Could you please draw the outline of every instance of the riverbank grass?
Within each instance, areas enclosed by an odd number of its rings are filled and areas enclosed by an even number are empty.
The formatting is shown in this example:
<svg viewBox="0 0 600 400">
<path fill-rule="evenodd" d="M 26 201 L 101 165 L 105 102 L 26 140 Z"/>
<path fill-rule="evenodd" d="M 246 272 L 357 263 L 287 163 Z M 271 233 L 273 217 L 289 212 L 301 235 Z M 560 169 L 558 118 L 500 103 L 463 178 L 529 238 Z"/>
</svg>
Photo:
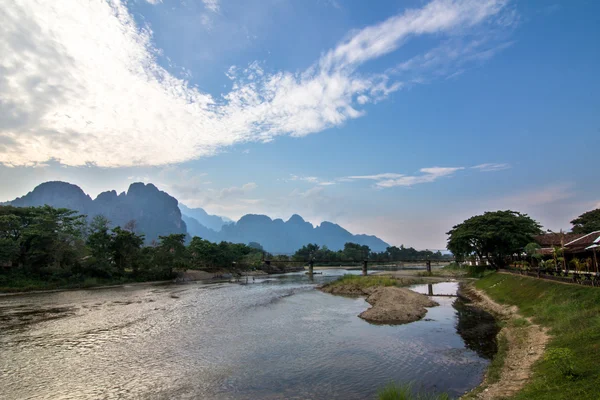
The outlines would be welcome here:
<svg viewBox="0 0 600 400">
<path fill-rule="evenodd" d="M 446 394 L 433 394 L 423 393 L 417 392 L 416 394 L 411 384 L 404 384 L 400 385 L 391 383 L 378 391 L 378 400 L 450 400 L 450 397 Z"/>
<path fill-rule="evenodd" d="M 398 278 L 387 276 L 364 276 L 347 274 L 332 282 L 327 284 L 327 286 L 332 288 L 340 286 L 351 286 L 357 289 L 365 289 L 375 287 L 386 287 L 393 286 L 402 287 L 414 284 L 420 283 L 421 280 L 409 277 L 405 278 Z"/>
<path fill-rule="evenodd" d="M 551 339 L 546 348 L 544 357 L 534 365 L 532 377 L 523 389 L 513 398 L 533 400 L 540 399 L 597 400 L 600 389 L 600 306 L 600 289 L 596 288 L 570 285 L 505 274 L 496 273 L 485 277 L 476 282 L 475 287 L 484 291 L 497 302 L 517 306 L 521 315 L 548 328 Z M 502 362 L 502 350 L 496 358 L 487 376 L 494 376 L 494 369 L 500 370 Z M 527 324 L 526 319 L 514 323 Z"/>
</svg>

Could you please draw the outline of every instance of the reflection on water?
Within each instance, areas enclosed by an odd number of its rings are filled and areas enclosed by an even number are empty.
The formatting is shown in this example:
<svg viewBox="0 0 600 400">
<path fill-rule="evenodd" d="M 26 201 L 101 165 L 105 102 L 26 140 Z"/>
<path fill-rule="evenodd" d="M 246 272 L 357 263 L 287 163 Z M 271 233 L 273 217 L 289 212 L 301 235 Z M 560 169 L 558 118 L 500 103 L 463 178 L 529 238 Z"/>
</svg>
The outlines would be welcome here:
<svg viewBox="0 0 600 400">
<path fill-rule="evenodd" d="M 0 298 L 0 397 L 10 399 L 33 398 L 131 398 L 164 399 L 183 398 L 248 399 L 265 398 L 360 399 L 373 397 L 379 388 L 392 381 L 414 381 L 422 388 L 445 391 L 458 395 L 477 385 L 488 362 L 475 341 L 462 339 L 457 333 L 471 332 L 477 326 L 469 323 L 472 313 L 456 303 L 453 297 L 434 297 L 441 307 L 430 308 L 424 320 L 400 326 L 375 326 L 356 317 L 369 306 L 364 300 L 328 295 L 314 289 L 315 285 L 328 281 L 347 271 L 324 271 L 323 275 L 313 275 L 313 282 L 303 273 L 257 279 L 246 285 L 233 284 L 144 286 L 5 297 Z M 434 294 L 456 294 L 457 283 L 433 284 Z"/>
</svg>

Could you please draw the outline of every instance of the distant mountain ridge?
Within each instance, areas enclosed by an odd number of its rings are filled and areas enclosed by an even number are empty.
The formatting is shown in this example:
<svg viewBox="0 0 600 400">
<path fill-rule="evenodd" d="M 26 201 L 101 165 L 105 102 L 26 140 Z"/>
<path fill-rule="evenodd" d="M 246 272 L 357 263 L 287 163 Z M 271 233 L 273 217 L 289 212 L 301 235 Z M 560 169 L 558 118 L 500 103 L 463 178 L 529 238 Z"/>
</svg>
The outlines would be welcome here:
<svg viewBox="0 0 600 400">
<path fill-rule="evenodd" d="M 208 214 L 204 209 L 200 208 L 190 208 L 183 204 L 179 202 L 179 207 L 182 214 L 186 216 L 194 219 L 205 227 L 211 229 L 215 231 L 220 231 L 223 226 L 227 224 L 233 223 L 233 221 L 225 217 L 214 215 Z"/>
<path fill-rule="evenodd" d="M 390 245 L 375 236 L 361 234 L 354 235 L 339 225 L 325 221 L 316 227 L 295 213 L 285 222 L 281 219 L 272 219 L 266 215 L 246 214 L 236 223 L 222 217 L 211 215 L 201 208 L 192 209 L 180 204 L 177 199 L 162 191 L 152 184 L 132 183 L 127 191 L 119 194 L 114 190 L 103 192 L 93 199 L 77 186 L 66 182 L 53 181 L 40 184 L 31 192 L 8 203 L 19 207 L 47 205 L 72 209 L 87 215 L 90 220 L 96 215 L 103 215 L 109 219 L 113 226 L 123 226 L 132 220 L 136 220 L 136 232 L 145 234 L 147 244 L 161 236 L 173 233 L 187 233 L 214 242 L 224 241 L 242 243 L 259 242 L 268 252 L 280 254 L 290 254 L 308 243 L 315 243 L 333 250 L 342 249 L 345 243 L 352 242 L 368 246 L 374 251 L 383 252 Z"/>
<path fill-rule="evenodd" d="M 161 236 L 173 233 L 187 233 L 187 228 L 181 217 L 177 199 L 162 191 L 152 184 L 133 183 L 129 186 L 128 191 L 120 194 L 113 190 L 100 193 L 94 200 L 77 186 L 66 182 L 53 181 L 40 184 L 29 193 L 10 202 L 12 205 L 20 207 L 49 205 L 55 207 L 68 208 L 87 215 L 90 220 L 97 215 L 103 215 L 110 220 L 112 226 L 123 226 L 133 219 L 136 224 L 135 232 L 144 234 L 147 244 Z"/>
<path fill-rule="evenodd" d="M 351 242 L 369 246 L 371 250 L 379 252 L 384 251 L 390 245 L 375 236 L 365 235 L 354 235 L 337 224 L 325 221 L 315 227 L 295 213 L 287 222 L 280 219 L 272 219 L 265 215 L 247 214 L 235 223 L 224 225 L 219 233 L 208 229 L 200 224 L 200 227 L 192 221 L 184 218 L 187 224 L 189 233 L 194 236 L 198 236 L 214 242 L 225 241 L 240 243 L 258 242 L 269 252 L 279 254 L 291 254 L 308 243 L 315 243 L 321 246 L 326 246 L 333 251 L 343 249 L 345 243 Z"/>
</svg>

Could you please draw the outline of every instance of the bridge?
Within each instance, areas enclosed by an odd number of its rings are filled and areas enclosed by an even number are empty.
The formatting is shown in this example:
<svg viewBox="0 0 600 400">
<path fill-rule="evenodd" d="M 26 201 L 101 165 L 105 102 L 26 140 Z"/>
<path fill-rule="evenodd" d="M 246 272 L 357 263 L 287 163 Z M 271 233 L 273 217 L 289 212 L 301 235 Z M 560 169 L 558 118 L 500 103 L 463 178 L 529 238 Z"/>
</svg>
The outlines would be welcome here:
<svg viewBox="0 0 600 400">
<path fill-rule="evenodd" d="M 304 266 L 308 265 L 309 269 L 308 273 L 312 275 L 314 272 L 314 267 L 315 261 L 311 260 L 307 262 L 305 261 L 294 261 L 272 260 L 264 260 L 265 266 L 277 266 L 277 265 L 285 267 L 286 266 Z M 426 271 L 430 273 L 432 261 L 438 261 L 436 260 L 424 259 L 426 260 L 395 261 L 393 262 L 396 266 L 405 262 L 417 263 L 421 263 L 425 264 Z M 366 276 L 368 273 L 368 266 L 370 262 L 374 263 L 375 266 L 382 266 L 386 263 L 378 263 L 374 262 L 367 260 L 363 260 L 361 268 L 362 270 L 362 274 Z M 356 266 L 344 266 L 340 264 L 340 267 L 358 267 Z M 440 262 L 447 262 L 449 261 L 440 260 Z"/>
</svg>

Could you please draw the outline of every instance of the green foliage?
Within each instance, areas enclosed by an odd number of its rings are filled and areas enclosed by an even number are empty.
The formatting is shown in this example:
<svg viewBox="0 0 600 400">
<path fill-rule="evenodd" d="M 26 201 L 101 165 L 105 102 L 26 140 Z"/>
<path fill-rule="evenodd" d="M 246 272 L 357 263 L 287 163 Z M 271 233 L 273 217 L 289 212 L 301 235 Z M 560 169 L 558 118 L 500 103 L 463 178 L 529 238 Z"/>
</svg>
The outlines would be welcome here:
<svg viewBox="0 0 600 400">
<path fill-rule="evenodd" d="M 596 209 L 584 213 L 575 219 L 570 222 L 573 226 L 573 233 L 587 234 L 596 231 L 600 231 L 600 209 Z"/>
<path fill-rule="evenodd" d="M 386 286 L 404 286 L 421 282 L 421 280 L 417 280 L 410 278 L 404 279 L 385 276 L 364 276 L 347 274 L 327 285 L 329 286 L 343 286 L 350 285 L 358 289 L 363 289 L 371 287 Z"/>
<path fill-rule="evenodd" d="M 447 248 L 460 260 L 475 255 L 482 259 L 487 259 L 493 267 L 498 268 L 505 266 L 509 257 L 516 253 L 521 253 L 527 244 L 533 242 L 533 236 L 540 233 L 540 225 L 528 216 L 514 211 L 505 211 L 487 212 L 482 215 L 474 216 L 455 226 L 447 234 L 449 235 Z"/>
<path fill-rule="evenodd" d="M 553 348 L 548 350 L 544 356 L 544 359 L 552 364 L 558 371 L 562 376 L 568 379 L 572 379 L 576 376 L 575 371 L 575 358 L 574 354 L 572 350 L 568 348 Z"/>
<path fill-rule="evenodd" d="M 517 306 L 524 317 L 531 317 L 534 322 L 550 329 L 551 340 L 545 348 L 548 355 L 534 365 L 532 378 L 514 398 L 531 400 L 544 399 L 587 400 L 598 400 L 598 387 L 600 387 L 600 375 L 598 375 L 598 362 L 600 355 L 600 292 L 597 288 L 574 285 L 569 285 L 526 277 L 495 273 L 477 281 L 476 286 L 485 291 L 496 301 Z M 562 350 L 554 349 L 569 349 L 568 355 Z M 568 378 L 570 374 L 577 379 Z"/>
<path fill-rule="evenodd" d="M 440 252 L 432 252 L 428 250 L 422 251 L 418 251 L 411 247 L 409 248 L 392 246 L 388 247 L 385 252 L 371 252 L 369 246 L 352 243 L 346 243 L 343 250 L 335 251 L 330 250 L 325 246 L 321 247 L 316 244 L 308 244 L 297 250 L 291 258 L 295 261 L 302 261 L 307 262 L 312 260 L 317 263 L 338 263 L 345 262 L 358 263 L 366 260 L 377 262 L 384 262 L 422 260 L 426 259 L 437 260 L 451 259 L 451 256 L 445 256 Z"/>
<path fill-rule="evenodd" d="M 570 268 L 571 268 L 577 271 L 582 271 L 586 269 L 587 265 L 588 264 L 584 261 L 577 258 L 573 258 L 569 263 Z"/>
<path fill-rule="evenodd" d="M 401 385 L 390 383 L 378 391 L 378 399 L 381 400 L 450 400 L 450 397 L 446 394 L 434 394 L 419 392 L 415 392 L 412 384 L 401 384 Z"/>
<path fill-rule="evenodd" d="M 252 247 L 241 244 L 223 242 L 216 244 L 194 237 L 188 247 L 186 243 L 186 234 L 175 234 L 159 237 L 159 241 L 153 246 L 144 247 L 144 236 L 135 233 L 135 221 L 128 222 L 125 229 L 118 226 L 110 229 L 110 222 L 103 216 L 95 216 L 89 225 L 85 227 L 85 216 L 70 210 L 53 208 L 48 206 L 23 208 L 8 206 L 0 206 L 0 290 L 68 288 L 137 281 L 171 279 L 175 270 L 194 268 L 211 269 L 230 268 L 235 261 L 237 268 L 248 268 L 260 266 L 263 255 L 262 247 L 255 242 Z"/>
<path fill-rule="evenodd" d="M 481 278 L 485 275 L 487 268 L 486 266 L 478 265 L 469 265 L 466 267 L 467 271 L 466 277 L 476 278 Z"/>
<path fill-rule="evenodd" d="M 531 242 L 527 244 L 524 249 L 525 253 L 531 257 L 532 257 L 537 253 L 538 253 L 541 248 L 541 247 L 538 243 L 534 242 Z"/>
</svg>

